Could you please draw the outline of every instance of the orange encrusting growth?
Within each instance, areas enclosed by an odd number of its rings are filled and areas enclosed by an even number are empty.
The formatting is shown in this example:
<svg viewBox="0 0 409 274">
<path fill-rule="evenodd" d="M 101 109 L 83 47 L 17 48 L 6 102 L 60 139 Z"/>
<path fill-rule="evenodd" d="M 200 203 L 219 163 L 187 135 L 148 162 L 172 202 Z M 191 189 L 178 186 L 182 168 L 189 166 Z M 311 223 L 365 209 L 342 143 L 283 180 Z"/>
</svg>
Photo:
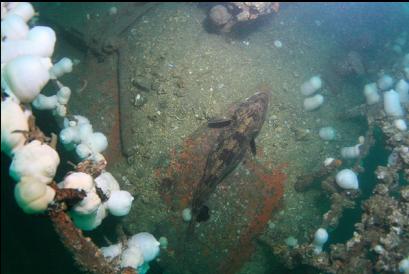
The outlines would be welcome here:
<svg viewBox="0 0 409 274">
<path fill-rule="evenodd" d="M 284 183 L 287 177 L 283 170 L 288 166 L 284 164 L 272 170 L 272 164 L 265 163 L 261 164 L 257 159 L 265 159 L 263 147 L 257 146 L 257 156 L 245 157 L 242 165 L 237 168 L 222 181 L 213 194 L 209 206 L 216 214 L 211 216 L 210 221 L 200 224 L 200 232 L 207 241 L 203 242 L 196 238 L 189 242 L 178 242 L 173 258 L 163 258 L 167 263 L 180 262 L 168 267 L 177 269 L 183 266 L 193 271 L 200 269 L 204 273 L 236 273 L 250 257 L 254 250 L 253 241 L 256 236 L 262 233 L 273 214 L 280 206 L 284 191 Z M 202 176 L 209 153 L 224 129 L 220 128 L 209 128 L 204 124 L 190 136 L 177 148 L 171 150 L 169 154 L 169 165 L 165 168 L 156 170 L 155 175 L 161 182 L 159 191 L 164 202 L 174 213 L 168 218 L 165 226 L 168 233 L 173 233 L 175 238 L 184 238 L 187 224 L 181 219 L 181 211 L 190 206 L 193 192 Z"/>
<path fill-rule="evenodd" d="M 250 220 L 247 227 L 243 229 L 236 246 L 231 249 L 226 259 L 220 264 L 218 273 L 235 273 L 239 270 L 243 263 L 249 259 L 254 250 L 253 239 L 258 235 L 262 233 L 271 217 L 272 217 L 272 212 L 280 207 L 280 202 L 284 193 L 284 182 L 286 181 L 287 177 L 283 170 L 286 166 L 284 164 L 272 171 L 268 171 L 265 167 L 253 161 L 247 161 L 245 165 L 253 175 L 257 177 L 258 180 L 253 181 L 254 184 L 253 189 L 257 189 L 260 198 L 253 200 L 252 203 L 259 203 L 247 207 L 248 209 L 245 214 Z"/>
<path fill-rule="evenodd" d="M 182 148 L 179 152 L 175 149 L 172 150 L 170 154 L 170 163 L 166 170 L 156 170 L 156 176 L 162 181 L 160 190 L 162 197 L 169 207 L 175 210 L 179 210 L 188 207 L 191 200 L 192 193 L 202 175 L 206 162 L 206 158 L 211 146 L 215 141 L 221 129 L 209 129 L 206 127 L 201 127 L 191 136 L 186 139 L 182 144 Z"/>
</svg>

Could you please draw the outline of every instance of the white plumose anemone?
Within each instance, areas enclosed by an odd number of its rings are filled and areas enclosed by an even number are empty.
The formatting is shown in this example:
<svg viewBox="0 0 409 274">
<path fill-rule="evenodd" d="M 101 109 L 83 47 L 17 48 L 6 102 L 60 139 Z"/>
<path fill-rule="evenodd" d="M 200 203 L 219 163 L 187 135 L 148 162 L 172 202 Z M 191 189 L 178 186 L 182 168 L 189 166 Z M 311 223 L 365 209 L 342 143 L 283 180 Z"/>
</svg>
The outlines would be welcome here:
<svg viewBox="0 0 409 274">
<path fill-rule="evenodd" d="M 91 214 L 85 215 L 76 214 L 75 211 L 71 211 L 70 214 L 73 219 L 74 223 L 79 229 L 87 231 L 93 230 L 101 224 L 103 219 L 107 216 L 107 210 L 105 205 L 104 203 L 99 206 L 97 210 Z"/>
<path fill-rule="evenodd" d="M 324 127 L 319 130 L 319 135 L 321 139 L 329 141 L 332 140 L 334 140 L 336 136 L 336 132 L 334 128 L 332 127 Z"/>
<path fill-rule="evenodd" d="M 24 177 L 30 177 L 34 178 L 40 182 L 46 184 L 50 183 L 54 177 L 58 166 L 60 161 L 58 153 L 52 148 L 46 144 L 41 144 L 41 141 L 35 140 L 17 150 L 12 161 L 9 171 L 10 175 L 14 180 L 19 181 Z"/>
<path fill-rule="evenodd" d="M 132 246 L 130 246 L 125 250 L 123 252 L 121 258 L 121 266 L 122 268 L 127 267 L 131 267 L 135 269 L 136 269 L 144 263 L 144 260 L 142 252 L 140 248 Z"/>
<path fill-rule="evenodd" d="M 83 172 L 74 172 L 65 177 L 63 182 L 62 183 L 62 188 L 70 188 L 83 190 L 87 192 L 92 191 L 94 186 L 93 180 L 92 176 Z"/>
<path fill-rule="evenodd" d="M 397 129 L 401 131 L 405 131 L 407 130 L 407 126 L 405 120 L 401 119 L 396 119 L 398 120 L 394 120 L 394 124 Z"/>
<path fill-rule="evenodd" d="M 48 70 L 52 65 L 49 58 L 43 58 L 36 56 L 24 55 L 16 58 L 7 63 L 2 71 L 2 86 L 9 95 L 14 95 L 21 103 L 31 103 L 36 98 L 43 88 L 48 82 L 50 78 Z"/>
<path fill-rule="evenodd" d="M 192 218 L 192 213 L 190 208 L 186 208 L 184 209 L 183 209 L 182 213 L 182 217 L 185 222 L 190 222 Z"/>
<path fill-rule="evenodd" d="M 399 98 L 401 103 L 405 103 L 409 102 L 409 85 L 404 79 L 400 79 L 402 80 L 399 80 L 395 87 L 396 92 L 399 94 Z"/>
<path fill-rule="evenodd" d="M 355 190 L 358 189 L 359 185 L 357 176 L 352 170 L 348 169 L 344 169 L 337 173 L 336 178 L 337 185 L 344 189 L 351 189 Z"/>
<path fill-rule="evenodd" d="M 364 88 L 364 94 L 366 98 L 367 104 L 371 105 L 376 103 L 380 101 L 380 97 L 376 83 L 369 83 L 371 84 L 366 84 Z"/>
<path fill-rule="evenodd" d="M 158 255 L 160 250 L 159 248 L 160 244 L 155 238 L 152 234 L 146 232 L 143 232 L 136 234 L 129 239 L 128 242 L 128 246 L 139 247 L 142 252 L 144 259 L 145 262 L 149 262 L 153 260 Z"/>
<path fill-rule="evenodd" d="M 15 189 L 14 194 L 17 204 L 22 208 L 25 213 L 31 214 L 36 213 L 40 213 L 46 210 L 48 206 L 48 204 L 52 202 L 55 196 L 55 190 L 47 185 L 40 182 L 34 178 L 29 177 L 25 177 L 16 185 Z"/>
<path fill-rule="evenodd" d="M 111 214 L 115 216 L 124 216 L 128 214 L 131 208 L 134 198 L 129 192 L 121 190 L 117 191 L 112 191 L 110 197 L 107 202 L 108 209 Z"/>
<path fill-rule="evenodd" d="M 72 60 L 66 57 L 65 57 L 60 60 L 60 61 L 53 65 L 53 66 L 50 70 L 50 76 L 53 80 L 54 79 L 58 78 L 67 73 L 69 73 L 71 72 L 73 67 L 73 63 Z"/>
<path fill-rule="evenodd" d="M 324 101 L 324 97 L 322 95 L 318 94 L 315 95 L 311 97 L 309 97 L 304 100 L 304 109 L 307 111 L 311 111 L 317 109 L 322 105 Z"/>
<path fill-rule="evenodd" d="M 357 145 L 349 147 L 343 147 L 341 150 L 341 156 L 345 159 L 353 159 L 357 158 L 360 154 L 360 148 L 361 144 L 357 144 Z"/>
<path fill-rule="evenodd" d="M 56 36 L 54 31 L 50 27 L 36 26 L 29 31 L 26 39 L 22 40 L 7 40 L 2 42 L 1 53 L 1 57 L 2 63 L 6 63 L 10 62 L 18 57 L 25 56 L 35 56 L 48 58 L 52 56 L 56 40 Z"/>
<path fill-rule="evenodd" d="M 2 41 L 5 40 L 17 40 L 24 39 L 28 36 L 29 29 L 27 25 L 23 19 L 19 16 L 15 15 L 8 15 L 5 19 L 1 21 L 1 35 Z"/>
<path fill-rule="evenodd" d="M 399 263 L 399 270 L 400 272 L 405 274 L 409 274 L 409 256 L 406 258 L 402 259 Z"/>
<path fill-rule="evenodd" d="M 14 3 L 8 3 L 12 5 L 13 5 L 7 13 L 6 16 L 15 15 L 19 16 L 26 22 L 27 22 L 35 15 L 35 11 L 33 7 L 30 3 L 26 2 L 16 2 Z"/>
<path fill-rule="evenodd" d="M 121 189 L 120 188 L 119 184 L 115 178 L 113 177 L 111 173 L 104 171 L 106 172 L 102 172 L 95 180 L 95 183 L 98 188 L 100 188 L 107 197 L 111 197 L 110 196 L 113 191 L 117 191 Z"/>
<path fill-rule="evenodd" d="M 328 238 L 328 233 L 325 228 L 320 228 L 315 232 L 314 237 L 313 245 L 314 247 L 314 253 L 317 254 L 321 253 L 322 251 L 323 245 L 327 242 Z"/>
<path fill-rule="evenodd" d="M 394 81 L 392 77 L 388 75 L 384 74 L 386 75 L 384 75 L 378 79 L 377 84 L 380 90 L 387 90 L 391 88 L 392 88 Z"/>
<path fill-rule="evenodd" d="M 122 254 L 122 243 L 118 243 L 118 244 L 111 245 L 106 247 L 101 247 L 100 249 L 103 255 L 109 262 L 111 261 L 116 257 Z"/>
<path fill-rule="evenodd" d="M 31 116 L 31 111 L 23 111 L 21 107 L 18 103 L 14 101 L 10 98 L 6 98 L 5 100 L 1 102 L 1 151 L 5 152 L 8 156 L 12 156 L 16 150 L 24 146 L 26 139 L 25 135 L 21 132 L 28 131 L 28 118 L 30 114 Z"/>
<path fill-rule="evenodd" d="M 322 87 L 322 81 L 320 77 L 321 76 L 312 76 L 308 81 L 304 82 L 301 86 L 301 93 L 305 96 L 309 96 L 313 94 Z"/>
<path fill-rule="evenodd" d="M 402 116 L 404 113 L 403 109 L 400 102 L 400 95 L 394 90 L 392 89 L 384 93 L 384 109 L 385 113 L 389 116 Z"/>
<path fill-rule="evenodd" d="M 87 193 L 85 198 L 75 205 L 72 210 L 77 214 L 80 215 L 87 215 L 92 214 L 97 211 L 102 202 L 96 192 L 92 191 L 91 191 Z"/>
</svg>

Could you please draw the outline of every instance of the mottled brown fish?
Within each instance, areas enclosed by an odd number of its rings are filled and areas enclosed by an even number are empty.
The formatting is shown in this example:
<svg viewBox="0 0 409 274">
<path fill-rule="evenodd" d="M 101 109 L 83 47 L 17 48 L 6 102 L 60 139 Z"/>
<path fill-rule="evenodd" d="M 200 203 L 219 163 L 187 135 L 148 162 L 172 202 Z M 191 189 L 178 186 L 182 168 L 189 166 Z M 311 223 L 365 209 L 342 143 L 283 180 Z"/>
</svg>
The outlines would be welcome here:
<svg viewBox="0 0 409 274">
<path fill-rule="evenodd" d="M 205 204 L 219 183 L 232 171 L 233 171 L 242 160 L 250 148 L 254 156 L 256 152 L 255 139 L 261 129 L 264 122 L 269 105 L 271 91 L 267 91 L 260 91 L 248 98 L 237 106 L 233 113 L 232 117 L 220 119 L 221 127 L 221 131 L 214 146 L 209 152 L 203 174 L 193 194 L 191 205 L 192 219 L 189 225 L 188 231 L 188 235 L 192 235 L 196 221 L 205 221 L 208 217 L 208 208 Z M 218 127 L 217 120 L 213 120 L 207 124 L 211 127 Z"/>
</svg>

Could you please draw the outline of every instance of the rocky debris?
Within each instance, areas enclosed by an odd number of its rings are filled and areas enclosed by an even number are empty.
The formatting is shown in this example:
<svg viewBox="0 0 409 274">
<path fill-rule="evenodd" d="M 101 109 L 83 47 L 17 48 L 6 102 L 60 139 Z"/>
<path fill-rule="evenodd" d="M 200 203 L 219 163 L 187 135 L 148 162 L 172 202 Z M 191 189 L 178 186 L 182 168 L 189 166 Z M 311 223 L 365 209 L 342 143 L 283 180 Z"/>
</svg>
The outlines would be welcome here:
<svg viewBox="0 0 409 274">
<path fill-rule="evenodd" d="M 217 5 L 213 7 L 212 7 L 209 12 L 209 17 L 212 23 L 216 25 L 217 26 L 222 26 L 228 23 L 232 18 L 232 16 L 224 5 Z"/>
<path fill-rule="evenodd" d="M 304 174 L 297 177 L 297 180 L 294 186 L 296 191 L 300 192 L 305 191 L 310 188 L 313 184 L 315 182 L 319 182 L 325 179 L 326 178 L 336 170 L 342 163 L 343 162 L 337 159 L 338 160 L 332 160 L 331 164 L 326 165 L 323 163 L 318 170 L 312 172 L 308 174 Z"/>
<path fill-rule="evenodd" d="M 388 187 L 392 175 L 386 177 L 380 184 L 377 185 L 374 191 L 374 195 L 362 204 L 363 213 L 360 222 L 354 225 L 356 229 L 352 238 L 343 244 L 330 245 L 330 252 L 323 252 L 319 254 L 314 254 L 312 245 L 306 243 L 291 249 L 281 244 L 274 245 L 264 238 L 261 241 L 269 246 L 274 254 L 278 256 L 289 269 L 301 264 L 307 264 L 327 273 L 371 273 L 375 270 L 379 273 L 398 273 L 398 267 L 399 263 L 409 251 L 409 186 L 403 187 L 398 198 L 392 197 L 391 193 Z M 337 197 L 333 196 L 334 199 L 339 199 Z M 382 183 L 386 180 L 386 184 Z"/>
<path fill-rule="evenodd" d="M 131 80 L 132 85 L 143 91 L 148 92 L 152 89 L 152 83 L 150 79 L 149 78 L 142 75 L 139 75 L 137 76 Z"/>
<path fill-rule="evenodd" d="M 209 11 L 208 18 L 213 25 L 223 33 L 227 33 L 231 31 L 232 27 L 238 23 L 241 22 L 251 21 L 256 19 L 260 16 L 270 14 L 273 12 L 278 12 L 279 8 L 279 2 L 226 2 L 228 3 L 215 5 Z"/>
<path fill-rule="evenodd" d="M 297 127 L 293 127 L 292 130 L 294 134 L 296 140 L 299 141 L 303 141 L 308 140 L 311 135 L 311 131 L 308 129 L 301 128 Z"/>
<path fill-rule="evenodd" d="M 331 245 L 329 251 L 325 251 L 318 254 L 313 254 L 313 247 L 310 241 L 291 249 L 284 245 L 275 243 L 269 239 L 260 239 L 263 243 L 268 245 L 273 253 L 278 256 L 284 265 L 291 269 L 299 265 L 309 265 L 326 273 L 381 273 L 399 273 L 399 263 L 409 252 L 409 186 L 400 182 L 409 180 L 409 132 L 398 130 L 394 124 L 395 119 L 387 116 L 379 104 L 371 106 L 361 105 L 348 112 L 344 113 L 344 117 L 349 119 L 361 116 L 366 117 L 369 128 L 367 132 L 360 156 L 355 162 L 353 169 L 357 172 L 362 172 L 361 162 L 375 142 L 374 135 L 375 128 L 381 128 L 386 140 L 387 147 L 391 152 L 386 166 L 378 166 L 375 171 L 376 179 L 376 185 L 371 196 L 361 203 L 362 213 L 361 220 L 354 225 L 355 229 L 352 237 L 346 242 Z M 331 208 L 323 216 L 321 227 L 335 229 L 338 225 L 345 208 L 352 208 L 356 205 L 355 199 L 360 195 L 359 191 L 349 191 L 341 190 L 336 186 L 333 176 L 321 179 L 321 188 L 331 196 Z"/>
<path fill-rule="evenodd" d="M 338 193 L 335 193 L 331 195 L 331 206 L 330 210 L 326 212 L 323 216 L 322 227 L 328 227 L 335 228 L 338 226 L 340 218 L 341 218 L 343 213 L 344 209 L 351 209 L 355 207 L 355 202 L 349 198 L 344 195 L 342 195 Z"/>
</svg>

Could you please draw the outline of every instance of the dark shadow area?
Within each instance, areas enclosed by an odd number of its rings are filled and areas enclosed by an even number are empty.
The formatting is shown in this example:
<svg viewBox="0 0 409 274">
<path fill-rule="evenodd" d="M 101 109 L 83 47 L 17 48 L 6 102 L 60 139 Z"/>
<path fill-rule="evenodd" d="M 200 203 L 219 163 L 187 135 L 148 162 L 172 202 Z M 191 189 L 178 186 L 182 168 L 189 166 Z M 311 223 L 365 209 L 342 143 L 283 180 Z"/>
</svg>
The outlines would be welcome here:
<svg viewBox="0 0 409 274">
<path fill-rule="evenodd" d="M 368 156 L 363 161 L 362 165 L 365 170 L 366 171 L 358 175 L 359 183 L 359 187 L 362 195 L 357 199 L 355 208 L 345 210 L 343 215 L 340 219 L 338 227 L 332 232 L 327 245 L 339 243 L 344 243 L 352 237 L 354 230 L 354 224 L 360 222 L 362 211 L 361 204 L 370 197 L 377 181 L 375 173 L 377 166 L 386 164 L 389 152 L 385 148 L 385 141 L 380 129 L 376 129 L 374 134 L 376 142 L 374 146 L 370 150 Z"/>
<path fill-rule="evenodd" d="M 3 153 L 1 156 L 1 256 L 1 273 L 14 274 L 29 274 L 33 273 L 52 274 L 70 274 L 81 273 L 75 266 L 71 254 L 68 253 L 60 242 L 56 234 L 48 217 L 44 215 L 26 215 L 17 205 L 14 198 L 14 189 L 15 183 L 8 175 L 8 169 L 11 162 Z"/>
</svg>

